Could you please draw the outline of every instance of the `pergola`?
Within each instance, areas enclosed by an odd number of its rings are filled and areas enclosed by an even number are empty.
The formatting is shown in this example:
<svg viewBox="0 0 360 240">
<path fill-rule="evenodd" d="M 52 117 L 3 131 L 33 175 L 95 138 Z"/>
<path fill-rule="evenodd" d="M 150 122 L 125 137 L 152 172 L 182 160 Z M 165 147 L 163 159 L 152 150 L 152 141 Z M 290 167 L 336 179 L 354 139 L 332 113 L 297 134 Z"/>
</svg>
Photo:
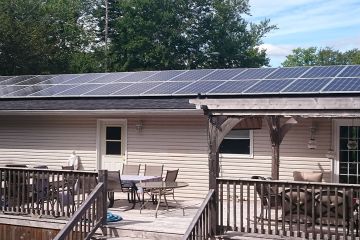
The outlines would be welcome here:
<svg viewBox="0 0 360 240">
<path fill-rule="evenodd" d="M 272 169 L 271 175 L 274 180 L 279 180 L 280 146 L 282 141 L 287 132 L 303 118 L 356 118 L 360 117 L 360 96 L 348 95 L 338 96 L 324 96 L 316 97 L 312 96 L 270 97 L 255 97 L 247 98 L 232 96 L 221 98 L 199 98 L 190 100 L 190 103 L 195 104 L 198 109 L 203 109 L 204 114 L 208 116 L 208 132 L 209 154 L 209 189 L 216 189 L 216 179 L 219 175 L 219 147 L 225 136 L 238 124 L 245 120 L 249 122 L 262 118 L 266 121 L 268 126 L 272 148 Z M 284 117 L 288 120 L 283 121 Z"/>
</svg>

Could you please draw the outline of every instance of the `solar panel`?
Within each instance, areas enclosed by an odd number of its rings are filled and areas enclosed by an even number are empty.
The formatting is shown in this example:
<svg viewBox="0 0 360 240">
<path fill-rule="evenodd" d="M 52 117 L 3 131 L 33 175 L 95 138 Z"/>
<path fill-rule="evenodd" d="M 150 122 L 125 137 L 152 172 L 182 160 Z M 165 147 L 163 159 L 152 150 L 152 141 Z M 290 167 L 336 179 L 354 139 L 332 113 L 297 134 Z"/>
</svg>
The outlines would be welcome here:
<svg viewBox="0 0 360 240">
<path fill-rule="evenodd" d="M 197 81 L 174 93 L 176 95 L 191 95 L 200 93 L 201 94 L 205 94 L 218 86 L 226 82 L 224 81 Z"/>
<path fill-rule="evenodd" d="M 69 81 L 69 80 L 77 77 L 81 75 L 77 74 L 66 74 L 64 75 L 58 75 L 53 78 L 50 79 L 43 82 L 42 84 L 61 84 L 67 81 Z"/>
<path fill-rule="evenodd" d="M 12 78 L 10 78 L 1 82 L 2 85 L 15 85 L 20 83 L 26 80 L 31 79 L 35 77 L 34 75 L 29 75 L 25 76 L 16 76 Z"/>
<path fill-rule="evenodd" d="M 190 82 L 166 82 L 144 93 L 144 95 L 165 95 L 169 94 L 169 95 L 173 93 L 190 84 L 192 83 Z"/>
<path fill-rule="evenodd" d="M 122 78 L 121 77 L 121 82 L 137 82 L 143 80 L 143 79 L 151 76 L 157 73 L 159 73 L 155 71 L 153 72 L 135 72 L 128 75 Z"/>
<path fill-rule="evenodd" d="M 302 76 L 300 77 L 305 78 L 313 78 L 330 77 L 334 77 L 345 67 L 343 66 L 316 66 L 318 67 L 313 67 Z"/>
<path fill-rule="evenodd" d="M 88 96 L 97 96 L 95 95 L 101 96 L 99 95 L 105 96 L 110 95 L 122 89 L 131 85 L 133 83 L 114 83 L 110 84 L 107 84 L 88 92 L 83 95 Z"/>
<path fill-rule="evenodd" d="M 102 77 L 106 75 L 107 74 L 101 73 L 92 73 L 88 74 L 83 74 L 78 77 L 71 79 L 65 82 L 62 83 L 67 84 L 74 84 L 83 83 L 87 83 L 96 79 L 100 77 Z"/>
<path fill-rule="evenodd" d="M 252 87 L 244 92 L 245 93 L 274 93 L 279 92 L 283 89 L 289 84 L 295 80 L 285 79 L 283 80 L 264 80 L 260 81 Z"/>
<path fill-rule="evenodd" d="M 175 70 L 173 71 L 162 71 L 155 74 L 146 78 L 141 80 L 142 81 L 167 81 L 177 76 L 186 72 L 187 71 L 181 70 Z"/>
<path fill-rule="evenodd" d="M 0 84 L 4 81 L 9 79 L 13 77 L 14 76 L 0 76 Z"/>
<path fill-rule="evenodd" d="M 61 92 L 55 95 L 62 96 L 75 96 L 84 94 L 99 87 L 103 85 L 97 84 L 82 84 L 65 91 Z"/>
<path fill-rule="evenodd" d="M 41 83 L 54 77 L 53 75 L 39 75 L 41 76 L 37 76 L 23 81 L 17 83 L 16 85 L 35 85 Z"/>
<path fill-rule="evenodd" d="M 211 73 L 203 78 L 201 79 L 204 80 L 228 80 L 234 77 L 244 71 L 246 70 L 244 69 L 219 69 L 217 70 L 216 70 Z"/>
<path fill-rule="evenodd" d="M 262 79 L 264 78 L 270 74 L 275 70 L 277 70 L 274 68 L 251 68 L 244 71 L 232 79 L 234 80 L 251 79 Z"/>
<path fill-rule="evenodd" d="M 69 84 L 67 85 L 46 85 L 50 87 L 44 89 L 44 90 L 39 91 L 29 95 L 32 96 L 47 96 L 45 97 L 51 96 L 55 96 L 57 94 L 67 90 L 76 86 L 78 85 L 73 85 Z"/>
<path fill-rule="evenodd" d="M 307 67 L 290 67 L 288 68 L 279 68 L 268 76 L 267 75 L 266 79 L 282 79 L 297 78 L 301 76 L 303 74 L 311 68 Z"/>
<path fill-rule="evenodd" d="M 323 89 L 322 92 L 359 92 L 360 90 L 360 78 L 335 78 L 332 82 Z"/>
<path fill-rule="evenodd" d="M 50 86 L 48 85 L 35 85 L 31 86 L 15 86 L 17 87 L 21 87 L 21 88 L 6 95 L 9 96 L 27 96 L 31 94 L 33 94 L 46 88 Z"/>
<path fill-rule="evenodd" d="M 319 92 L 324 86 L 330 82 L 333 78 L 318 78 L 314 79 L 296 79 L 292 84 L 285 88 L 282 92 L 288 92 L 299 93 L 303 92 L 306 93 L 315 92 Z"/>
<path fill-rule="evenodd" d="M 338 76 L 341 77 L 360 77 L 360 65 L 356 65 L 358 66 L 347 66 L 345 70 Z"/>
<path fill-rule="evenodd" d="M 139 83 L 135 83 L 121 90 L 116 92 L 113 94 L 111 95 L 118 96 L 139 95 L 154 87 L 155 87 L 161 84 L 161 82 L 137 82 Z"/>
<path fill-rule="evenodd" d="M 246 80 L 242 81 L 228 81 L 223 84 L 220 86 L 212 90 L 210 93 L 217 94 L 239 94 L 241 93 L 258 82 L 260 81 L 258 80 Z"/>
<path fill-rule="evenodd" d="M 6 86 L 1 89 L 0 88 L 1 96 L 7 95 L 20 90 L 27 87 L 28 86 L 19 86 L 13 85 L 10 85 Z"/>
<path fill-rule="evenodd" d="M 172 81 L 196 81 L 201 79 L 207 75 L 213 72 L 215 70 L 211 69 L 202 69 L 198 70 L 190 70 L 178 76 L 171 79 L 169 80 Z"/>
<path fill-rule="evenodd" d="M 110 73 L 103 76 L 95 79 L 89 82 L 90 83 L 108 83 L 115 82 L 119 81 L 126 76 L 130 75 L 132 73 L 126 72 L 119 72 L 117 73 Z"/>
</svg>

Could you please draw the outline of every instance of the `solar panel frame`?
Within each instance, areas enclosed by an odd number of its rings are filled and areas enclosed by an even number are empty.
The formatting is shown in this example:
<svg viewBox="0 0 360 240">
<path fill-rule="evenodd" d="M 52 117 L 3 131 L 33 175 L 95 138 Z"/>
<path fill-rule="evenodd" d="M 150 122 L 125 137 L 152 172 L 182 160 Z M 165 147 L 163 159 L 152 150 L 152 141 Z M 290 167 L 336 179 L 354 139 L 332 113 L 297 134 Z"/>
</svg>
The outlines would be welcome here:
<svg viewBox="0 0 360 240">
<path fill-rule="evenodd" d="M 139 95 L 139 96 L 143 93 L 161 84 L 163 82 L 137 82 L 133 84 L 120 90 L 110 95 L 113 96 L 128 96 Z"/>
<path fill-rule="evenodd" d="M 142 81 L 142 80 L 147 78 L 159 72 L 160 71 L 145 71 L 141 72 L 134 72 L 122 78 L 121 77 L 121 82 L 129 82 L 134 83 Z"/>
<path fill-rule="evenodd" d="M 285 68 L 279 68 L 275 71 L 273 72 L 269 75 L 264 78 L 266 79 L 281 79 L 298 78 L 302 76 L 302 75 L 311 69 L 311 67 L 287 67 Z"/>
<path fill-rule="evenodd" d="M 90 73 L 88 74 L 81 74 L 81 75 L 77 77 L 64 82 L 62 83 L 65 84 L 77 84 L 88 83 L 95 80 L 96 79 L 107 75 L 109 73 Z"/>
<path fill-rule="evenodd" d="M 54 96 L 58 97 L 57 94 L 72 88 L 79 85 L 69 84 L 54 84 L 52 85 L 46 85 L 49 86 L 49 87 L 42 90 L 29 95 L 30 96 L 35 97 L 33 96 L 40 97 L 49 97 Z"/>
<path fill-rule="evenodd" d="M 159 82 L 168 81 L 180 75 L 185 73 L 188 70 L 169 70 L 167 71 L 160 71 L 155 74 L 141 80 L 139 81 L 142 82 L 151 82 L 149 81 Z"/>
<path fill-rule="evenodd" d="M 100 87 L 93 90 L 87 92 L 82 95 L 83 96 L 108 96 L 129 86 L 133 84 L 134 83 L 123 83 L 119 82 L 121 83 L 111 83 L 101 86 Z"/>
<path fill-rule="evenodd" d="M 77 85 L 74 87 L 64 91 L 60 92 L 54 95 L 57 96 L 76 96 L 84 94 L 95 89 L 100 87 L 102 85 L 100 84 L 80 84 L 82 85 Z"/>
<path fill-rule="evenodd" d="M 66 74 L 62 75 L 55 75 L 54 77 L 43 82 L 41 83 L 44 84 L 54 85 L 59 84 L 63 84 L 63 83 L 75 78 L 76 78 L 81 75 L 79 74 Z"/>
<path fill-rule="evenodd" d="M 109 73 L 106 75 L 95 79 L 89 82 L 90 83 L 101 83 L 106 84 L 120 81 L 123 78 L 131 74 L 130 72 L 118 72 L 114 73 Z"/>
<path fill-rule="evenodd" d="M 194 82 L 182 82 L 178 81 L 176 82 L 165 82 L 143 93 L 142 95 L 151 96 L 162 96 L 171 95 L 177 91 L 193 83 Z"/>
<path fill-rule="evenodd" d="M 319 93 L 324 86 L 331 82 L 333 78 L 302 78 L 298 79 L 295 79 L 294 81 L 281 91 L 281 93 L 293 93 L 297 94 L 300 93 Z"/>
<path fill-rule="evenodd" d="M 256 95 L 263 94 L 276 94 L 276 93 L 280 94 L 282 90 L 294 81 L 296 80 L 294 79 L 283 79 L 279 80 L 262 80 L 257 83 L 242 93 L 245 94 L 252 94 Z"/>
<path fill-rule="evenodd" d="M 200 80 L 215 71 L 213 70 L 215 69 L 202 69 L 198 70 L 189 70 L 184 73 L 173 78 L 168 81 L 182 81 L 180 82 L 189 81 L 196 81 Z"/>
<path fill-rule="evenodd" d="M 213 89 L 209 92 L 208 91 L 207 95 L 240 95 L 245 91 L 260 81 L 261 80 L 250 79 L 249 80 L 235 81 L 227 81 L 223 84 Z M 219 90 L 222 89 L 222 91 Z"/>
<path fill-rule="evenodd" d="M 356 77 L 360 77 L 360 65 L 349 65 L 351 66 L 346 66 L 346 68 L 336 77 L 352 77 L 350 78 Z"/>
<path fill-rule="evenodd" d="M 263 79 L 274 72 L 278 68 L 250 68 L 245 71 L 244 71 L 231 79 L 233 80 L 242 80 L 247 79 L 245 80 L 252 79 Z"/>
<path fill-rule="evenodd" d="M 50 85 L 15 85 L 18 87 L 24 87 L 17 90 L 7 94 L 6 96 L 9 97 L 26 97 L 30 95 L 43 90 L 47 88 Z"/>
<path fill-rule="evenodd" d="M 226 81 L 205 81 L 200 80 L 192 83 L 181 89 L 173 93 L 172 95 L 183 95 L 181 96 L 187 95 L 191 95 L 200 94 L 205 95 L 212 90 L 220 85 L 225 83 Z"/>
<path fill-rule="evenodd" d="M 356 77 L 352 78 L 335 78 L 325 87 L 321 90 L 321 93 L 344 93 L 348 92 L 355 93 L 360 92 L 360 77 Z"/>
<path fill-rule="evenodd" d="M 301 78 L 323 78 L 336 77 L 339 73 L 342 69 L 343 70 L 345 66 L 341 66 L 335 65 L 337 66 L 313 66 L 311 69 L 301 76 Z"/>
<path fill-rule="evenodd" d="M 245 69 L 237 68 L 235 69 L 216 69 L 212 72 L 201 79 L 201 80 L 205 80 L 209 81 L 214 80 L 227 80 L 231 79 L 236 76 L 245 71 Z"/>
</svg>

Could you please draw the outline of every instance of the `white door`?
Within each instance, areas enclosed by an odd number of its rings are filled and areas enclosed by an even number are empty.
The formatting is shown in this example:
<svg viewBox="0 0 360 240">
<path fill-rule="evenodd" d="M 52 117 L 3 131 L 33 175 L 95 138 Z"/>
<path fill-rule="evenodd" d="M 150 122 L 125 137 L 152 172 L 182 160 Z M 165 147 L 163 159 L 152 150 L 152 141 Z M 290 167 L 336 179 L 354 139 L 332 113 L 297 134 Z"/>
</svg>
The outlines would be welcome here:
<svg viewBox="0 0 360 240">
<path fill-rule="evenodd" d="M 99 152 L 99 157 L 100 165 L 99 163 L 101 169 L 114 170 L 121 170 L 124 163 L 126 159 L 126 126 L 125 121 L 115 121 L 100 121 Z"/>
<path fill-rule="evenodd" d="M 337 177 L 338 182 L 343 183 L 356 184 L 360 184 L 360 151 L 359 147 L 360 139 L 360 124 L 359 120 L 338 120 L 336 125 L 337 137 L 336 145 L 337 153 L 336 170 L 335 174 Z"/>
</svg>

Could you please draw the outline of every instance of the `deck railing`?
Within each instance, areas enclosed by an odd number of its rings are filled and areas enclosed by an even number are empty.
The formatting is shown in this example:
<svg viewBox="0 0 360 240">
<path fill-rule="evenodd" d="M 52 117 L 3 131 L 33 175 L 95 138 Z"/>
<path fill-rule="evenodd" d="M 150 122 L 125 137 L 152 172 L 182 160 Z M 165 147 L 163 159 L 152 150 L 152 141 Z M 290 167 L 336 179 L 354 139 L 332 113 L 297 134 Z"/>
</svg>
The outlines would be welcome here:
<svg viewBox="0 0 360 240">
<path fill-rule="evenodd" d="M 63 229 L 62 229 L 54 239 L 55 240 L 67 240 L 90 239 L 96 231 L 100 226 L 106 224 L 106 214 L 107 210 L 106 203 L 106 173 L 104 170 L 104 174 L 99 174 L 103 177 L 91 193 L 82 204 L 80 207 L 70 219 Z"/>
<path fill-rule="evenodd" d="M 250 233 L 276 235 L 317 239 L 331 239 L 332 237 L 346 239 L 354 239 L 358 236 L 359 224 L 359 201 L 360 185 L 338 184 L 310 183 L 304 182 L 291 182 L 264 180 L 240 180 L 217 178 L 219 198 L 218 199 L 218 231 L 222 234 L 228 231 L 236 231 Z"/>
<path fill-rule="evenodd" d="M 0 168 L 0 177 L 1 181 L 0 196 L 0 211 L 4 213 L 20 215 L 37 215 L 53 217 L 61 217 L 66 218 L 71 217 L 90 193 L 96 184 L 98 173 L 95 172 L 60 170 L 39 169 L 27 168 Z"/>
<path fill-rule="evenodd" d="M 183 237 L 183 240 L 203 240 L 208 239 L 214 236 L 215 236 L 215 234 L 216 228 L 215 230 L 216 225 L 212 224 L 210 214 L 212 208 L 216 207 L 215 194 L 215 192 L 212 188 L 208 193 L 205 199 L 196 214 L 186 232 Z"/>
</svg>

